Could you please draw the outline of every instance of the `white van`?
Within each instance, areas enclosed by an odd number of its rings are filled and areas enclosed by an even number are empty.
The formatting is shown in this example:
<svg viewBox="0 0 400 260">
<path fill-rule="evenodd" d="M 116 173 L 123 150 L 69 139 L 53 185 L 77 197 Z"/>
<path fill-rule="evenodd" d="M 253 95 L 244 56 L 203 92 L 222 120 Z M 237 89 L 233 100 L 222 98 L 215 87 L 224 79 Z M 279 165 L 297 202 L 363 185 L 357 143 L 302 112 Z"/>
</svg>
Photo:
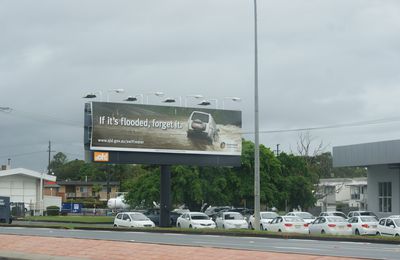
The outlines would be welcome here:
<svg viewBox="0 0 400 260">
<path fill-rule="evenodd" d="M 208 142 L 213 145 L 213 142 L 218 141 L 218 134 L 219 130 L 218 130 L 215 122 L 211 114 L 199 111 L 193 111 L 190 116 L 188 122 L 188 126 L 187 135 L 189 138 L 192 137 L 203 137 L 207 138 Z"/>
</svg>

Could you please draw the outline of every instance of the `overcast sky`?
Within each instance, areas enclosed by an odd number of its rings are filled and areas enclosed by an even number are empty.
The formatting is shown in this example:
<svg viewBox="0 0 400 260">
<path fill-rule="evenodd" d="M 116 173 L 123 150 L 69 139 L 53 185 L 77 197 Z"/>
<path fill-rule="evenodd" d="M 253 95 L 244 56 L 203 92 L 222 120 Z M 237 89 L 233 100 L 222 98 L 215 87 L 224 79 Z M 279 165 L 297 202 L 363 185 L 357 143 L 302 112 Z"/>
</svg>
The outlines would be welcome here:
<svg viewBox="0 0 400 260">
<path fill-rule="evenodd" d="M 44 171 L 47 166 L 47 146 L 50 139 L 55 152 L 63 152 L 71 159 L 83 159 L 83 96 L 89 92 L 102 91 L 104 100 L 109 96 L 110 101 L 121 101 L 125 96 L 161 91 L 172 97 L 200 94 L 217 100 L 220 108 L 224 99 L 225 109 L 243 110 L 243 133 L 254 132 L 254 77 L 253 0 L 205 0 L 87 1 L 21 1 L 0 1 L 0 107 L 11 107 L 12 112 L 0 112 L 0 164 L 5 164 L 10 157 L 12 166 Z M 333 146 L 366 142 L 399 139 L 400 113 L 400 0 L 258 0 L 259 54 L 260 142 L 273 149 L 280 143 L 280 149 L 286 152 L 296 152 L 297 142 L 302 131 L 287 130 L 320 127 L 335 127 L 309 131 L 316 143 L 323 142 L 329 152 Z M 107 91 L 116 88 L 124 88 L 126 93 L 118 94 Z M 161 104 L 157 97 L 149 96 L 149 104 Z M 223 97 L 241 97 L 242 102 L 233 102 Z M 253 134 L 244 134 L 245 139 L 255 140 Z M 190 106 L 196 106 L 195 99 L 187 99 Z"/>
</svg>

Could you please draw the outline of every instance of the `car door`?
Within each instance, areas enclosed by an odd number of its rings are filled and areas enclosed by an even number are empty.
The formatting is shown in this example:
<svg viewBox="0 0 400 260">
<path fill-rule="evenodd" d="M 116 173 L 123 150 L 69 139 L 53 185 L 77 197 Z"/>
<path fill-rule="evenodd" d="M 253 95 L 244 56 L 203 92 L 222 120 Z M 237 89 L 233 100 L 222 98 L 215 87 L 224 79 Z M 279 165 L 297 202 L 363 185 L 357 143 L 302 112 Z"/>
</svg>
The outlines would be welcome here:
<svg viewBox="0 0 400 260">
<path fill-rule="evenodd" d="M 277 217 L 273 219 L 267 228 L 268 228 L 269 232 L 270 231 L 276 232 L 277 231 L 276 227 L 277 223 L 277 221 L 279 217 Z"/>
<path fill-rule="evenodd" d="M 179 225 L 180 223 L 181 228 L 187 228 L 188 226 L 188 214 L 183 214 L 180 219 Z"/>
<path fill-rule="evenodd" d="M 124 213 L 122 217 L 121 224 L 121 226 L 128 227 L 130 227 L 131 223 L 131 219 L 130 219 L 129 215 Z"/>
<path fill-rule="evenodd" d="M 217 228 L 222 228 L 224 224 L 223 221 L 224 223 L 223 219 L 224 215 L 223 217 L 223 213 L 219 212 L 216 216 L 216 219 L 215 220 Z"/>
<path fill-rule="evenodd" d="M 391 235 L 392 237 L 395 233 L 395 224 L 393 220 L 391 219 L 387 219 L 386 221 L 385 230 L 385 234 L 387 235 Z"/>
<path fill-rule="evenodd" d="M 378 232 L 382 235 L 386 234 L 385 233 L 386 223 L 386 219 L 382 218 L 384 219 L 380 219 L 378 225 Z"/>
<path fill-rule="evenodd" d="M 315 234 L 320 232 L 316 231 L 318 230 L 318 225 L 320 221 L 321 217 L 319 217 L 312 222 L 311 223 L 309 226 L 309 230 L 310 234 Z"/>
<path fill-rule="evenodd" d="M 121 222 L 123 214 L 122 213 L 118 213 L 116 217 L 115 218 L 114 225 L 119 226 L 121 225 Z"/>
</svg>

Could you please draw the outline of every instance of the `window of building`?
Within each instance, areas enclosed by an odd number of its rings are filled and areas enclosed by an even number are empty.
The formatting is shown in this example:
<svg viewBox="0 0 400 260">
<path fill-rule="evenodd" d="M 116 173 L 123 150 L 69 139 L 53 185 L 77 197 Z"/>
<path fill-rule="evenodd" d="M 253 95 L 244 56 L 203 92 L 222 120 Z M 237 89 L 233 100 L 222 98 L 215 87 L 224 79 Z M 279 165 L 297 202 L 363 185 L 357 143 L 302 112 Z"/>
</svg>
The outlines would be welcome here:
<svg viewBox="0 0 400 260">
<path fill-rule="evenodd" d="M 88 192 L 88 187 L 86 186 L 81 186 L 80 188 L 80 192 L 83 193 Z"/>
<path fill-rule="evenodd" d="M 391 182 L 380 182 L 379 184 L 378 182 L 379 188 L 378 198 L 379 202 L 379 212 L 392 212 L 392 187 Z"/>
<path fill-rule="evenodd" d="M 351 193 L 351 199 L 354 200 L 360 200 L 360 187 L 358 186 L 352 186 L 350 187 Z"/>
</svg>

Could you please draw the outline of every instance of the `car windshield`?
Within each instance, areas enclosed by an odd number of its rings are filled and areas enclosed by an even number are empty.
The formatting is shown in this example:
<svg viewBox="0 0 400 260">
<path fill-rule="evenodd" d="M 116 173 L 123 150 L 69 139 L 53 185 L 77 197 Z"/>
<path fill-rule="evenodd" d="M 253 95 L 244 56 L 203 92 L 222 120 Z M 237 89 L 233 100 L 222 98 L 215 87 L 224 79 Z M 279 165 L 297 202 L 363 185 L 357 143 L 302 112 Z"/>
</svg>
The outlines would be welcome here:
<svg viewBox="0 0 400 260">
<path fill-rule="evenodd" d="M 328 212 L 328 215 L 331 216 L 337 216 L 341 217 L 346 218 L 346 215 L 344 213 L 338 212 Z"/>
<path fill-rule="evenodd" d="M 328 222 L 347 222 L 346 219 L 345 219 L 341 217 L 327 217 Z"/>
<path fill-rule="evenodd" d="M 359 212 L 360 216 L 375 216 L 376 218 L 376 215 L 372 212 L 360 212 L 360 214 Z"/>
<path fill-rule="evenodd" d="M 145 221 L 149 219 L 144 215 L 140 213 L 133 213 L 135 214 L 130 214 L 130 218 L 131 216 L 132 220 L 137 221 Z"/>
<path fill-rule="evenodd" d="M 194 113 L 192 116 L 192 120 L 199 120 L 203 122 L 208 123 L 209 119 L 209 115 L 207 114 L 198 113 Z"/>
<path fill-rule="evenodd" d="M 226 219 L 224 220 L 243 220 L 244 218 L 241 214 L 237 213 L 227 213 L 229 214 L 225 214 L 224 218 Z"/>
<path fill-rule="evenodd" d="M 298 215 L 296 216 L 303 218 L 304 220 L 304 218 L 308 219 L 310 218 L 314 218 L 310 213 L 306 212 L 299 212 L 295 214 Z"/>
<path fill-rule="evenodd" d="M 360 217 L 361 221 L 364 222 L 377 222 L 378 220 L 378 218 L 374 216 L 367 216 L 363 217 Z"/>
<path fill-rule="evenodd" d="M 194 215 L 191 215 L 191 218 L 194 220 L 207 220 L 210 218 L 206 215 L 198 214 Z"/>
<path fill-rule="evenodd" d="M 298 217 L 284 217 L 284 220 L 287 222 L 304 222 L 304 220 Z"/>
<path fill-rule="evenodd" d="M 261 213 L 261 219 L 272 219 L 279 216 L 277 213 L 272 212 L 270 213 Z"/>
</svg>

